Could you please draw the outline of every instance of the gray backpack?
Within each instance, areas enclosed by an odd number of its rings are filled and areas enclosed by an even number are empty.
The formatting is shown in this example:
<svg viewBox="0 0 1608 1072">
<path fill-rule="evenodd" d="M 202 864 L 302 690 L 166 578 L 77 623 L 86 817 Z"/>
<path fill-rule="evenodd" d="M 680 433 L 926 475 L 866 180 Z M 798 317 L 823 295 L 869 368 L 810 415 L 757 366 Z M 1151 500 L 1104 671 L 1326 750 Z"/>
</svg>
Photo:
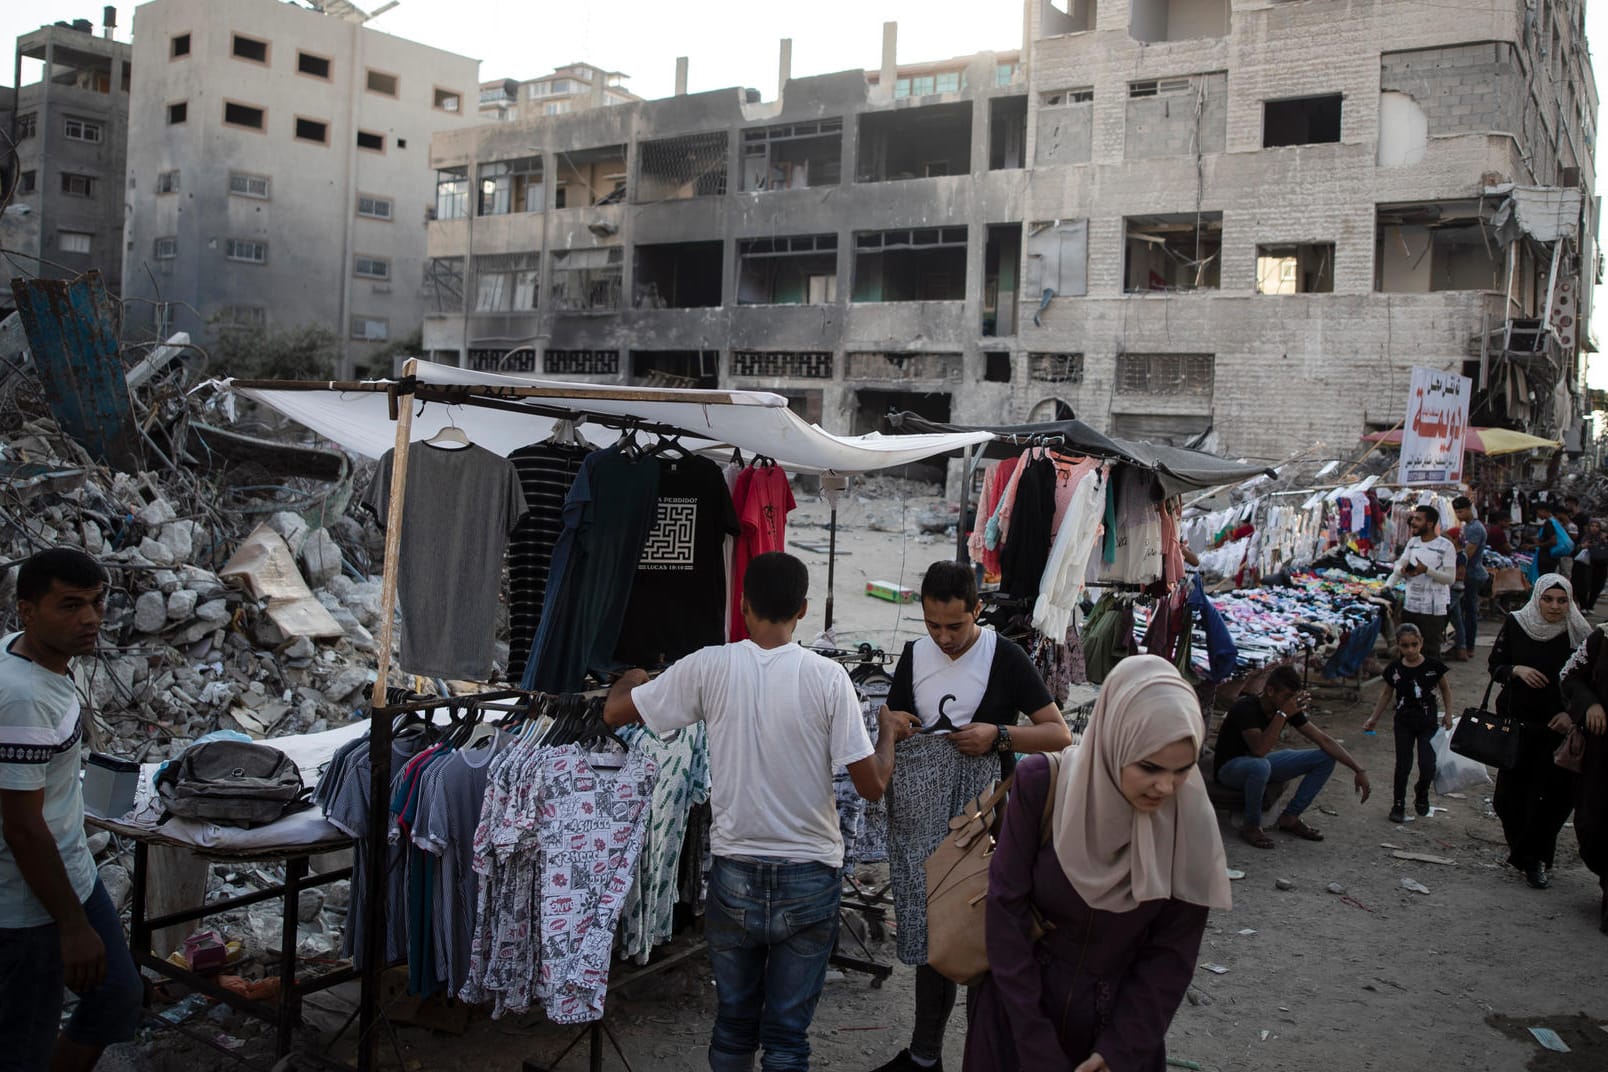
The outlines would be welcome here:
<svg viewBox="0 0 1608 1072">
<path fill-rule="evenodd" d="M 178 817 L 247 828 L 274 822 L 289 813 L 310 806 L 297 764 L 276 748 L 253 742 L 218 740 L 192 746 L 158 775 L 156 787 L 168 817 Z"/>
</svg>

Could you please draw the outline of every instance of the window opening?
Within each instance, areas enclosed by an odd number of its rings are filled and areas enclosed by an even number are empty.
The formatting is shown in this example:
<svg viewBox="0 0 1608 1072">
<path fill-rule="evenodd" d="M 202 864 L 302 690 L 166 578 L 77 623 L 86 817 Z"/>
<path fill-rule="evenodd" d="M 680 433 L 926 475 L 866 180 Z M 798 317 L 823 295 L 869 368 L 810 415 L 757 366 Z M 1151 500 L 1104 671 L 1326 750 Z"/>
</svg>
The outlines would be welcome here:
<svg viewBox="0 0 1608 1072">
<path fill-rule="evenodd" d="M 393 217 L 393 202 L 388 198 L 365 195 L 360 195 L 357 204 L 357 214 L 362 217 L 373 219 L 390 221 Z"/>
<path fill-rule="evenodd" d="M 80 254 L 87 255 L 91 253 L 92 243 L 92 237 L 91 233 L 62 230 L 58 234 L 58 250 L 62 253 Z"/>
<path fill-rule="evenodd" d="M 455 113 L 462 111 L 462 95 L 455 91 L 436 87 L 433 93 L 433 106 L 438 110 Z"/>
<path fill-rule="evenodd" d="M 168 125 L 178 125 L 187 122 L 187 102 L 168 103 L 166 111 Z"/>
<path fill-rule="evenodd" d="M 1036 382 L 1082 384 L 1084 376 L 1084 357 L 1082 353 L 1034 352 L 1029 354 L 1028 371 L 1029 379 Z"/>
<path fill-rule="evenodd" d="M 631 382 L 637 385 L 651 387 L 677 387 L 711 389 L 718 387 L 719 350 L 686 350 L 642 351 L 634 350 L 630 352 Z"/>
<path fill-rule="evenodd" d="M 1464 290 L 1506 290 L 1505 249 L 1490 229 L 1490 219 L 1497 206 L 1470 200 L 1387 205 L 1377 206 L 1375 290 L 1385 292 L 1430 292 Z"/>
<path fill-rule="evenodd" d="M 191 36 L 188 32 L 171 37 L 170 43 L 170 58 L 175 59 L 188 56 L 191 50 Z"/>
<path fill-rule="evenodd" d="M 989 116 L 990 155 L 989 166 L 991 170 L 1023 168 L 1028 108 L 1026 96 L 995 97 L 990 101 Z"/>
<path fill-rule="evenodd" d="M 1214 379 L 1214 355 L 1193 353 L 1130 353 L 1117 354 L 1114 390 L 1119 395 L 1152 395 L 1209 399 L 1212 394 Z"/>
<path fill-rule="evenodd" d="M 1263 147 L 1270 148 L 1307 144 L 1338 143 L 1341 139 L 1342 94 L 1329 95 L 1264 102 L 1263 133 Z"/>
<path fill-rule="evenodd" d="M 383 152 L 385 147 L 385 135 L 373 132 L 358 130 L 356 137 L 356 141 L 358 148 L 371 151 Z"/>
<path fill-rule="evenodd" d="M 234 57 L 267 65 L 269 56 L 269 47 L 268 42 L 238 34 L 234 34 L 232 38 L 232 53 Z"/>
<path fill-rule="evenodd" d="M 351 319 L 351 337 L 356 340 L 372 342 L 383 342 L 389 338 L 388 323 L 386 319 L 355 315 Z"/>
<path fill-rule="evenodd" d="M 852 301 L 859 302 L 904 301 L 962 301 L 965 297 L 966 227 L 949 227 L 857 233 Z"/>
<path fill-rule="evenodd" d="M 322 144 L 328 144 L 328 122 L 298 117 L 295 122 L 295 139 Z"/>
<path fill-rule="evenodd" d="M 178 248 L 176 235 L 155 238 L 153 245 L 153 258 L 159 260 L 172 259 L 176 257 Z"/>
<path fill-rule="evenodd" d="M 397 97 L 399 92 L 399 81 L 398 76 L 368 68 L 366 72 L 366 87 L 368 91 L 391 97 Z"/>
<path fill-rule="evenodd" d="M 438 169 L 436 185 L 436 218 L 442 220 L 464 218 L 468 216 L 469 196 L 469 170 L 467 166 Z"/>
<path fill-rule="evenodd" d="M 1022 246 L 1022 226 L 1017 224 L 988 225 L 985 249 L 981 334 L 985 337 L 1014 335 L 1016 331 L 1016 314 Z"/>
<path fill-rule="evenodd" d="M 624 144 L 557 154 L 555 199 L 557 209 L 621 203 L 625 198 L 627 158 Z"/>
<path fill-rule="evenodd" d="M 515 312 L 536 310 L 539 286 L 539 253 L 519 253 L 515 254 L 483 255 L 475 257 L 476 294 L 474 308 L 475 312 Z"/>
<path fill-rule="evenodd" d="M 234 195 L 262 199 L 268 199 L 270 194 L 270 180 L 268 176 L 253 175 L 241 173 L 231 173 L 229 177 L 229 194 Z"/>
<path fill-rule="evenodd" d="M 225 124 L 249 128 L 260 131 L 264 130 L 265 122 L 265 116 L 264 109 L 247 105 L 225 102 L 224 115 Z"/>
<path fill-rule="evenodd" d="M 382 280 L 388 280 L 390 276 L 390 263 L 387 259 L 360 254 L 354 256 L 354 275 L 363 278 Z"/>
<path fill-rule="evenodd" d="M 1257 246 L 1257 293 L 1264 294 L 1329 293 L 1333 291 L 1335 245 L 1331 243 L 1303 243 L 1297 244 Z"/>
<path fill-rule="evenodd" d="M 1152 291 L 1184 291 L 1219 288 L 1222 212 L 1129 217 L 1125 221 L 1126 247 L 1125 290 L 1130 293 Z"/>
<path fill-rule="evenodd" d="M 1043 0 L 1041 33 L 1045 36 L 1093 31 L 1096 23 L 1097 5 L 1096 0 Z"/>
<path fill-rule="evenodd" d="M 738 241 L 738 304 L 828 304 L 837 301 L 837 235 L 825 234 L 742 240 Z"/>
<path fill-rule="evenodd" d="M 742 190 L 749 191 L 793 189 L 839 184 L 842 179 L 843 120 L 838 117 L 743 131 Z"/>
<path fill-rule="evenodd" d="M 720 306 L 722 302 L 722 242 L 715 241 L 637 245 L 634 252 L 635 273 L 632 304 L 637 308 L 691 308 Z"/>
<path fill-rule="evenodd" d="M 90 176 L 63 172 L 60 176 L 60 184 L 61 192 L 65 195 L 76 197 L 87 198 L 93 197 L 95 192 L 96 180 Z"/>
<path fill-rule="evenodd" d="M 717 196 L 726 193 L 726 175 L 728 135 L 723 131 L 639 142 L 639 171 L 636 201 L 649 202 L 685 199 L 701 196 Z"/>
<path fill-rule="evenodd" d="M 540 157 L 529 157 L 516 160 L 482 163 L 478 166 L 479 194 L 478 214 L 482 216 L 544 211 L 545 206 L 545 187 L 543 182 L 542 161 Z"/>
<path fill-rule="evenodd" d="M 226 258 L 233 261 L 256 264 L 265 264 L 267 257 L 267 242 L 233 238 L 227 238 L 225 248 Z"/>
<path fill-rule="evenodd" d="M 298 52 L 298 72 L 328 81 L 331 77 L 331 61 L 327 58 L 304 52 Z"/>
<path fill-rule="evenodd" d="M 984 352 L 984 373 L 983 378 L 985 382 L 1004 383 L 1010 383 L 1012 378 L 1012 361 L 1010 352 Z"/>
<path fill-rule="evenodd" d="M 614 312 L 622 307 L 622 275 L 623 251 L 619 246 L 589 249 L 555 250 L 552 255 L 552 295 L 556 311 L 573 313 Z"/>
<path fill-rule="evenodd" d="M 970 173 L 972 105 L 968 102 L 864 113 L 859 120 L 857 182 L 879 182 Z"/>
<path fill-rule="evenodd" d="M 427 314 L 456 314 L 462 312 L 465 263 L 464 257 L 440 257 L 427 259 L 424 263 L 420 297 L 425 304 Z"/>
<path fill-rule="evenodd" d="M 91 143 L 100 143 L 104 136 L 104 126 L 101 122 L 69 116 L 64 119 L 63 131 L 66 138 Z"/>
</svg>

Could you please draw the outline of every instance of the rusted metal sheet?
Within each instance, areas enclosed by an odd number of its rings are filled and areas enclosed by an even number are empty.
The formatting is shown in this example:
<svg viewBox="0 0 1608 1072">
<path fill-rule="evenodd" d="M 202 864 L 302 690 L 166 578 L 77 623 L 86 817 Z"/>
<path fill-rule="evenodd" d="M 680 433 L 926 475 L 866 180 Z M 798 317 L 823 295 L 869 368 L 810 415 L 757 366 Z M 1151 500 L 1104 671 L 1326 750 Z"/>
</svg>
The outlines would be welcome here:
<svg viewBox="0 0 1608 1072">
<path fill-rule="evenodd" d="M 143 468 L 143 454 L 120 357 L 115 312 L 98 271 L 70 280 L 13 278 L 12 287 L 39 379 L 57 425 L 100 461 L 129 473 Z"/>
</svg>

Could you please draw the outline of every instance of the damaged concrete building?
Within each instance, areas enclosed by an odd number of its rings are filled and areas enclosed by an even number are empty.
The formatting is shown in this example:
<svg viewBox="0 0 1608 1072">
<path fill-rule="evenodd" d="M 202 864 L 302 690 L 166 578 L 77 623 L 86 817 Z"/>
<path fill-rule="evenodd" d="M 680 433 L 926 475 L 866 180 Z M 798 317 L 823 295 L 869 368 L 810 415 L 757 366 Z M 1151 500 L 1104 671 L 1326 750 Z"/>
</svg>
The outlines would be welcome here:
<svg viewBox="0 0 1608 1072">
<path fill-rule="evenodd" d="M 131 46 L 113 39 L 117 9 L 106 6 L 100 35 L 87 18 L 45 26 L 16 39 L 12 85 L 4 110 L 5 151 L 0 151 L 0 242 L 10 253 L 1 276 L 67 278 L 98 268 L 115 294 L 120 281 L 125 201 L 123 191 L 131 70 Z M 40 63 L 40 80 L 24 86 L 25 60 Z M 14 307 L 9 282 L 1 285 L 0 310 Z"/>
<path fill-rule="evenodd" d="M 438 193 L 424 274 L 425 349 L 438 361 L 569 378 L 772 389 L 832 431 L 869 432 L 894 408 L 960 423 L 1078 417 L 1115 434 L 1181 441 L 1213 431 L 1220 450 L 1271 461 L 1319 441 L 1341 447 L 1400 418 L 1413 365 L 1463 369 L 1485 388 L 1475 418 L 1559 435 L 1578 429 L 1577 385 L 1596 254 L 1595 95 L 1578 0 L 1503 4 L 1427 2 L 1293 3 L 1271 0 L 1026 0 L 1026 49 L 919 66 L 897 63 L 895 26 L 885 28 L 881 69 L 793 78 L 784 41 L 775 101 L 740 89 L 685 95 L 654 101 L 442 132 L 430 146 Z"/>
<path fill-rule="evenodd" d="M 330 3 L 320 12 L 270 0 L 152 0 L 134 12 L 134 78 L 128 152 L 124 297 L 135 299 L 124 327 L 129 333 L 185 331 L 204 344 L 212 332 L 321 325 L 338 332 L 346 370 L 364 367 L 368 356 L 419 327 L 416 286 L 425 252 L 423 225 L 433 208 L 435 184 L 425 158 L 434 132 L 475 124 L 479 61 L 373 30 L 353 5 Z"/>
</svg>

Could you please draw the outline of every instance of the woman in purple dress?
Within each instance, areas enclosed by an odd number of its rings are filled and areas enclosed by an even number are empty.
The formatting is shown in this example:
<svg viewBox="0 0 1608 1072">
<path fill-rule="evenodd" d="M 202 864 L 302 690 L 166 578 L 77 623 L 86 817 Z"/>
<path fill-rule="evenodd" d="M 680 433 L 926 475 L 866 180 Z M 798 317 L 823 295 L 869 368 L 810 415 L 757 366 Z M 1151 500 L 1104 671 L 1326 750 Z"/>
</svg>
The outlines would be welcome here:
<svg viewBox="0 0 1608 1072">
<path fill-rule="evenodd" d="M 1230 908 L 1226 862 L 1218 825 L 1196 764 L 1204 730 L 1198 699 L 1173 666 L 1162 658 L 1141 654 L 1120 661 L 1106 680 L 1082 744 L 1065 752 L 1055 783 L 1051 837 L 1040 836 L 1050 782 L 1048 760 L 1029 756 L 1019 767 L 991 867 L 986 922 L 990 974 L 975 994 L 963 1065 L 968 1072 L 1163 1072 L 1167 1029 L 1193 975 L 1209 908 Z M 1036 942 L 1032 939 L 1035 912 L 1054 929 Z"/>
</svg>

